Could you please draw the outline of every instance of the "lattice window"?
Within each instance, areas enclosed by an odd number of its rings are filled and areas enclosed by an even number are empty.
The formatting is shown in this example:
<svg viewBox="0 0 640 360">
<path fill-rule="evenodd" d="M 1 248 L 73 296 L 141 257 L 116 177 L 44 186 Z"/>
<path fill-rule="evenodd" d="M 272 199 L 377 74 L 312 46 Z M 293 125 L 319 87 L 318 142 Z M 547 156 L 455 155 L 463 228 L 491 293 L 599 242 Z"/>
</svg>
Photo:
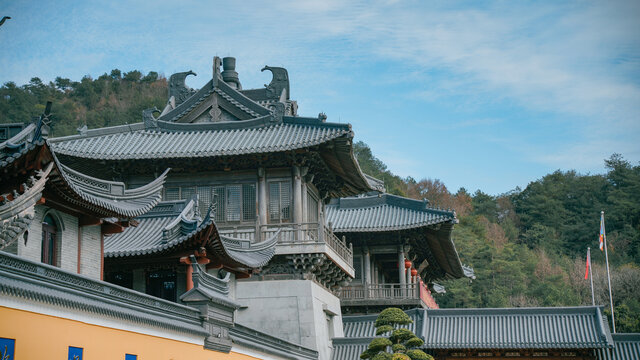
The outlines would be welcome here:
<svg viewBox="0 0 640 360">
<path fill-rule="evenodd" d="M 180 200 L 180 188 L 178 187 L 166 187 L 165 189 L 165 193 L 164 200 L 167 201 Z"/>
<path fill-rule="evenodd" d="M 192 197 L 196 192 L 196 188 L 194 187 L 181 187 L 180 195 L 180 199 L 183 200 L 187 199 L 187 200 L 192 198 Z"/>
<path fill-rule="evenodd" d="M 354 282 L 362 282 L 362 275 L 363 271 L 362 266 L 362 257 L 360 256 L 355 256 L 354 254 L 353 259 L 353 265 L 355 272 Z"/>
<path fill-rule="evenodd" d="M 307 194 L 307 222 L 317 222 L 318 220 L 318 200 L 314 194 L 310 191 L 308 191 Z"/>
<path fill-rule="evenodd" d="M 200 216 L 204 218 L 212 202 L 212 188 L 209 186 L 197 186 L 198 202 L 198 209 L 200 213 Z"/>
<path fill-rule="evenodd" d="M 275 181 L 269 183 L 269 218 L 270 222 L 285 222 L 291 219 L 291 181 Z"/>
<path fill-rule="evenodd" d="M 242 184 L 242 205 L 243 221 L 252 221 L 256 219 L 256 188 L 255 184 Z"/>
<path fill-rule="evenodd" d="M 226 189 L 226 196 L 227 194 L 226 203 L 226 221 L 240 221 L 241 219 L 242 204 L 241 199 L 241 185 L 229 185 Z"/>
<path fill-rule="evenodd" d="M 214 186 L 213 189 L 215 205 L 216 208 L 215 219 L 216 222 L 220 222 L 225 221 L 226 208 L 225 186 Z"/>
</svg>

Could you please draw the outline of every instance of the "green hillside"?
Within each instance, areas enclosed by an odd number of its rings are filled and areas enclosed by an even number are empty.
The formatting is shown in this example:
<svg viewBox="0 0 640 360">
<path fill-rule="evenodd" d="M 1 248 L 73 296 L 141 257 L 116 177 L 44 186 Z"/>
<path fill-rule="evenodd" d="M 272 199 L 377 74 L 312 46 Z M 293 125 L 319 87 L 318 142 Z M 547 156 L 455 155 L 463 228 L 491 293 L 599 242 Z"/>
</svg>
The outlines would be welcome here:
<svg viewBox="0 0 640 360">
<path fill-rule="evenodd" d="M 605 211 L 618 332 L 640 332 L 640 166 L 632 164 L 616 153 L 605 161 L 608 172 L 602 175 L 585 175 L 570 171 L 557 171 L 530 183 L 526 188 L 495 196 L 479 191 L 471 195 L 463 188 L 452 193 L 440 180 L 404 178 L 394 175 L 365 143 L 355 143 L 355 153 L 364 171 L 385 181 L 388 192 L 419 199 L 428 198 L 433 206 L 456 209 L 460 223 L 454 229 L 454 239 L 463 262 L 475 269 L 477 280 L 461 279 L 445 283 L 447 293 L 435 296 L 441 307 L 575 306 L 591 304 L 589 283 L 584 278 L 586 247 L 592 246 L 593 270 L 597 304 L 608 304 L 603 254 L 597 249 L 600 211 Z M 37 78 L 22 86 L 7 82 L 0 89 L 0 123 L 28 121 L 41 113 L 47 100 L 53 100 L 52 136 L 62 136 L 76 133 L 76 129 L 84 125 L 93 128 L 140 122 L 142 109 L 153 107 L 164 108 L 167 91 L 167 80 L 154 72 L 144 75 L 138 71 L 124 72 L 114 70 L 95 79 L 87 77 L 78 82 L 61 78 L 47 85 Z"/>
</svg>

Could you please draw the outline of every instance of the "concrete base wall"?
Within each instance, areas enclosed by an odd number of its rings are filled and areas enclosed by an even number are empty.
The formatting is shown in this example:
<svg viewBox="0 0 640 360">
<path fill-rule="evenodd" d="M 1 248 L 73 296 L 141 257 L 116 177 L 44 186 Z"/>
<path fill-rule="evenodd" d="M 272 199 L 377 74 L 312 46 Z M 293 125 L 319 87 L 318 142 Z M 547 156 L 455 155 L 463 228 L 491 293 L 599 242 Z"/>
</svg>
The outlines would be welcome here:
<svg viewBox="0 0 640 360">
<path fill-rule="evenodd" d="M 236 285 L 236 299 L 248 308 L 241 309 L 236 312 L 236 322 L 241 324 L 286 340 L 318 351 L 320 360 L 331 359 L 332 346 L 331 337 L 343 337 L 342 322 L 339 299 L 334 295 L 319 285 L 309 280 L 273 280 L 271 281 L 239 281 Z"/>
</svg>

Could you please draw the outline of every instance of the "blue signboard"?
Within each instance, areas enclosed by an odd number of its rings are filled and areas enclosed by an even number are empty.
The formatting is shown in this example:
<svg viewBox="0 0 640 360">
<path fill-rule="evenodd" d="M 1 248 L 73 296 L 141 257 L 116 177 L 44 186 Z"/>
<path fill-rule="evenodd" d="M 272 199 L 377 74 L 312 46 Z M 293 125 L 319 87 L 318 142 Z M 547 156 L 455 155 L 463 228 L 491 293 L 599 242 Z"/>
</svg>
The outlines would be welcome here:
<svg viewBox="0 0 640 360">
<path fill-rule="evenodd" d="M 13 360 L 15 359 L 14 355 L 15 351 L 15 339 L 1 338 L 0 339 L 0 360 Z"/>
<path fill-rule="evenodd" d="M 81 348 L 69 346 L 68 355 L 68 360 L 82 360 L 83 358 L 83 348 Z"/>
<path fill-rule="evenodd" d="M 127 354 L 125 354 L 125 360 L 137 360 L 137 355 Z"/>
</svg>

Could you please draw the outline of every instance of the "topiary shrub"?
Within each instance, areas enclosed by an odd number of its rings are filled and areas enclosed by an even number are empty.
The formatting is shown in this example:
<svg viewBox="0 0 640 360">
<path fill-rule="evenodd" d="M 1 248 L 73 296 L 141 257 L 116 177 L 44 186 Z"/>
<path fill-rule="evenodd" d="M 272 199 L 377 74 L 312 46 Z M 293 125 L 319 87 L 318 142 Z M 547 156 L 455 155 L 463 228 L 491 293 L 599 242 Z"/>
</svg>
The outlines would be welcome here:
<svg viewBox="0 0 640 360">
<path fill-rule="evenodd" d="M 387 337 L 381 337 L 373 339 L 366 350 L 360 356 L 361 359 L 381 360 L 433 360 L 433 357 L 416 348 L 423 345 L 424 341 L 416 336 L 411 330 L 404 328 L 399 328 L 400 325 L 407 325 L 413 322 L 410 317 L 399 308 L 387 308 L 380 313 L 375 323 L 376 331 L 376 335 L 391 334 Z M 391 347 L 391 353 L 387 352 L 389 347 Z"/>
<path fill-rule="evenodd" d="M 412 349 L 414 350 L 409 350 L 405 353 L 410 357 L 411 360 L 433 360 L 433 357 L 430 355 L 425 353 L 421 350 L 417 349 Z"/>
</svg>

